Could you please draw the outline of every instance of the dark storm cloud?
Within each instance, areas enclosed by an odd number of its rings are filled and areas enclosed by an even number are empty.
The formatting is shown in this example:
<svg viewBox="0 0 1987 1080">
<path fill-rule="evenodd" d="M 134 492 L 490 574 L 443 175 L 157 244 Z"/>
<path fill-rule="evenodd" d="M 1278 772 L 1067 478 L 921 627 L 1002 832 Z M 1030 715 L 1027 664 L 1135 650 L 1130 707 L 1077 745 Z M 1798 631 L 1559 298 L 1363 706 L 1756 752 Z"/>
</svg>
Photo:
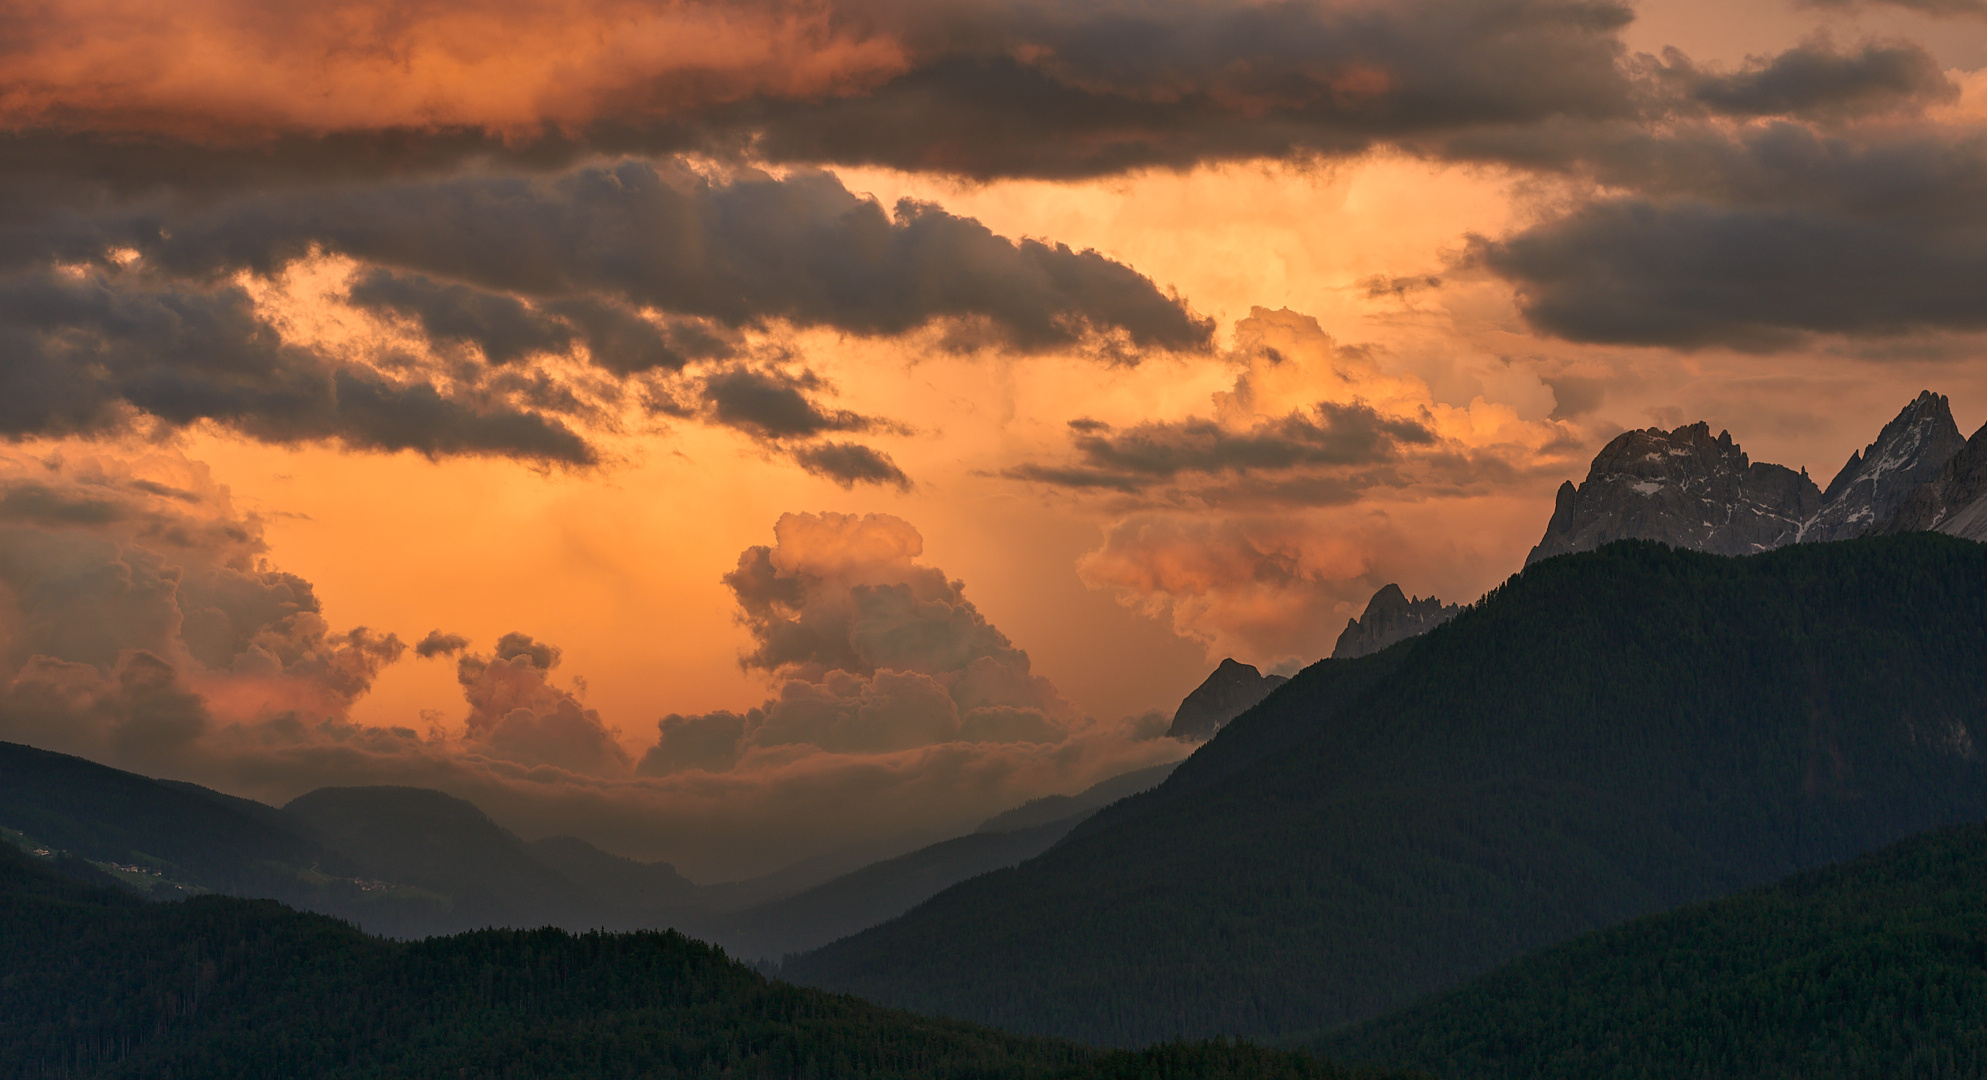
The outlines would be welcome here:
<svg viewBox="0 0 1987 1080">
<path fill-rule="evenodd" d="M 832 480 L 846 488 L 862 483 L 894 486 L 905 491 L 911 487 L 911 481 L 888 455 L 864 445 L 845 442 L 826 442 L 816 446 L 804 448 L 795 452 L 795 460 L 809 472 Z"/>
<path fill-rule="evenodd" d="M 1958 89 L 1945 76 L 1938 62 L 1922 47 L 1912 42 L 1870 42 L 1851 52 L 1838 52 L 1829 42 L 1818 39 L 1765 60 L 1753 60 L 1735 73 L 1714 73 L 1701 70 L 1680 53 L 1671 50 L 1661 77 L 1681 90 L 1686 97 L 1716 113 L 1734 117 L 1768 117 L 1793 116 L 1823 119 L 1892 110 L 1958 98 Z"/>
<path fill-rule="evenodd" d="M 1391 4 L 1169 0 L 993 3 L 844 0 L 833 11 L 837 36 L 890 47 L 891 62 L 815 85 L 774 80 L 668 103 L 682 71 L 649 71 L 654 85 L 600 96 L 591 111 L 495 134 L 467 121 L 313 134 L 282 127 L 219 139 L 229 120 L 184 126 L 212 144 L 135 134 L 49 128 L 0 135 L 0 273 L 33 276 L 55 262 L 101 265 L 112 249 L 136 248 L 149 273 L 212 285 L 244 270 L 267 275 L 315 251 L 366 263 L 350 299 L 506 370 L 467 377 L 477 394 L 417 376 L 388 381 L 357 368 L 328 369 L 338 419 L 294 403 L 328 396 L 303 386 L 232 386 L 230 396 L 161 362 L 158 384 L 91 396 L 72 387 L 34 386 L 45 432 L 113 427 L 126 406 L 176 423 L 207 416 L 259 437 L 343 439 L 356 446 L 587 462 L 596 452 L 564 423 L 611 416 L 613 408 L 533 369 L 535 357 L 580 352 L 611 376 L 643 379 L 630 393 L 776 441 L 863 429 L 865 417 L 820 405 L 810 391 L 699 374 L 661 389 L 652 380 L 742 360 L 744 333 L 790 327 L 889 337 L 931 330 L 938 348 L 1072 349 L 1131 360 L 1150 350 L 1207 350 L 1214 326 L 1138 270 L 1092 251 L 1004 236 L 928 203 L 882 205 L 807 167 L 776 178 L 740 163 L 872 164 L 974 177 L 1077 177 L 1250 158 L 1310 159 L 1393 145 L 1435 158 L 1495 163 L 1597 181 L 1665 213 L 1757 207 L 1811 217 L 1823 239 L 1879 243 L 1873 268 L 1929 242 L 1926 274 L 1966 270 L 1965 240 L 1932 236 L 1981 212 L 1976 146 L 1942 128 L 1864 125 L 1872 114 L 1908 120 L 1957 94 L 1928 53 L 1911 42 L 1809 43 L 1726 70 L 1702 67 L 1679 53 L 1630 57 L 1618 36 L 1633 14 L 1614 0 L 1412 0 Z M 1665 336 L 1628 312 L 1562 313 L 1553 263 L 1571 258 L 1593 207 L 1475 250 L 1480 264 L 1514 279 L 1541 328 L 1601 340 L 1714 340 L 1725 324 L 1756 345 L 1786 328 L 1877 334 L 1957 324 L 1946 303 L 1879 282 L 1831 325 L 1762 294 L 1755 314 L 1708 315 Z M 844 482 L 901 482 L 886 458 L 863 446 L 797 455 L 802 466 Z M 1057 470 L 1065 481 L 1121 486 L 1142 473 L 1082 464 Z M 1368 294 L 1406 297 L 1437 277 L 1369 279 Z M 604 157 L 703 153 L 705 167 Z M 1920 10 L 1970 11 L 1973 0 L 1924 0 Z M 16 373 L 16 379 L 61 382 L 65 371 Z M 1658 269 L 1628 267 L 1622 274 L 1646 284 Z"/>
<path fill-rule="evenodd" d="M 1606 379 L 1567 374 L 1553 376 L 1541 376 L 1541 380 L 1554 392 L 1555 407 L 1549 419 L 1560 420 L 1573 419 L 1592 412 L 1599 408 L 1605 398 L 1609 383 Z"/>
<path fill-rule="evenodd" d="M 122 520 L 130 510 L 125 504 L 108 498 L 77 497 L 40 484 L 24 483 L 7 489 L 0 497 L 0 521 L 32 523 L 50 525 L 102 525 Z"/>
<path fill-rule="evenodd" d="M 1411 293 L 1439 288 L 1442 284 L 1442 278 L 1432 275 L 1396 276 L 1375 275 L 1364 279 L 1360 282 L 1368 299 L 1376 299 L 1387 296 L 1404 298 Z"/>
<path fill-rule="evenodd" d="M 1646 71 L 1627 54 L 1618 34 L 1634 17 L 1629 5 L 1608 0 L 1410 0 L 1386 5 L 1275 0 L 1267 3 L 1205 3 L 1194 0 L 909 3 L 896 0 L 841 0 L 831 12 L 838 35 L 888 46 L 902 61 L 818 86 L 779 81 L 742 94 L 668 94 L 685 87 L 683 70 L 665 67 L 596 100 L 588 113 L 496 130 L 437 114 L 319 133 L 270 123 L 231 133 L 231 118 L 215 115 L 174 129 L 209 132 L 205 139 L 132 134 L 129 117 L 92 119 L 86 108 L 0 137 L 0 194 L 34 220 L 167 194 L 210 198 L 248 191 L 410 181 L 464 171 L 545 175 L 600 156 L 702 154 L 729 161 L 879 165 L 976 177 L 1071 178 L 1233 160 L 1347 155 L 1387 142 L 1430 148 L 1457 134 L 1567 122 L 1636 122 L 1676 104 L 1676 83 L 1702 92 L 1683 96 L 1733 115 L 1803 115 L 1930 89 L 1921 49 L 1891 42 L 1842 53 L 1816 42 L 1729 74 L 1706 73 L 1673 54 L 1666 102 L 1651 103 Z M 1952 13 L 1980 10 L 1980 0 L 1904 0 L 1908 7 Z M 778 5 L 755 5 L 746 16 L 777 13 Z"/>
<path fill-rule="evenodd" d="M 1815 333 L 1892 337 L 1927 330 L 1975 330 L 1987 324 L 1976 294 L 1987 259 L 1987 135 L 1917 124 L 1887 125 L 1868 132 L 1820 130 L 1784 120 L 1730 130 L 1688 123 L 1662 135 L 1640 132 L 1553 141 L 1533 132 L 1541 161 L 1569 150 L 1573 168 L 1631 194 L 1591 202 L 1502 238 L 1473 240 L 1465 260 L 1516 284 L 1522 311 L 1538 329 L 1575 340 L 1691 347 L 1725 344 L 1757 349 L 1788 347 Z"/>
<path fill-rule="evenodd" d="M 1569 0 L 1474 0 L 1355 6 L 1292 2 L 1222 5 L 1172 0 L 1136 4 L 1100 0 L 1084 3 L 873 5 L 879 22 L 907 44 L 911 69 L 868 93 L 814 101 L 765 101 L 726 113 L 724 121 L 760 133 L 754 149 L 776 160 L 876 164 L 973 176 L 1079 177 L 1157 166 L 1180 168 L 1211 161 L 1356 152 L 1378 141 L 1481 124 L 1524 124 L 1555 115 L 1618 116 L 1632 112 L 1630 87 L 1614 64 L 1622 49 L 1614 34 L 1633 17 L 1623 4 Z"/>
<path fill-rule="evenodd" d="M 244 123 L 239 110 L 206 116 L 184 99 L 166 108 L 151 127 L 207 135 L 218 149 L 203 154 L 167 137 L 132 135 L 144 122 L 100 95 L 144 73 L 123 71 L 43 90 L 70 107 L 37 112 L 38 125 L 81 129 L 29 131 L 0 146 L 0 172 L 11 156 L 32 158 L 35 169 L 92 192 L 217 191 L 333 179 L 404 177 L 485 161 L 499 168 L 556 169 L 598 154 L 751 153 L 786 162 L 881 164 L 983 177 L 1096 175 L 1149 166 L 1183 167 L 1206 161 L 1348 152 L 1405 135 L 1483 124 L 1525 124 L 1553 115 L 1616 116 L 1632 112 L 1631 89 L 1615 66 L 1630 8 L 1608 0 L 1413 0 L 1383 5 L 1285 1 L 1210 4 L 1189 0 L 1029 2 L 842 0 L 826 12 L 834 29 L 813 48 L 869 42 L 894 57 L 887 65 L 860 64 L 842 76 L 763 79 L 727 92 L 724 75 L 664 61 L 649 71 L 569 73 L 564 81 L 585 87 L 598 75 L 621 84 L 594 87 L 587 110 L 491 130 L 437 102 L 401 119 L 385 112 L 351 130 L 312 132 L 281 120 L 301 86 L 270 86 L 271 119 Z M 725 21 L 804 25 L 821 9 L 732 4 Z M 22 40 L 66 47 L 79 34 L 56 14 L 23 29 Z M 422 32 L 422 17 L 399 14 L 380 22 L 384 48 L 418 49 L 392 35 Z M 326 44 L 328 71 L 353 58 Z"/>
<path fill-rule="evenodd" d="M 363 274 L 348 291 L 348 299 L 358 307 L 400 315 L 414 320 L 426 338 L 437 343 L 460 343 L 475 347 L 490 364 L 504 365 L 536 355 L 562 353 L 581 343 L 595 363 L 621 376 L 656 369 L 678 369 L 695 360 L 729 356 L 735 346 L 725 336 L 688 319 L 661 325 L 617 303 L 581 297 L 527 303 L 512 295 L 376 268 Z"/>
<path fill-rule="evenodd" d="M 979 320 L 989 339 L 1023 350 L 1068 347 L 1094 332 L 1121 333 L 1140 348 L 1197 349 L 1208 344 L 1213 326 L 1132 268 L 1097 254 L 1031 240 L 1014 242 L 930 204 L 900 202 L 893 214 L 824 173 L 800 172 L 781 179 L 750 171 L 716 182 L 681 168 L 626 161 L 550 177 L 471 175 L 441 181 L 241 197 L 215 209 L 125 220 L 121 232 L 159 268 L 182 275 L 219 275 L 243 268 L 267 274 L 315 249 L 517 297 L 553 299 L 589 296 L 742 328 L 777 320 L 868 335 L 901 335 L 942 319 Z"/>
<path fill-rule="evenodd" d="M 1937 17 L 1950 17 L 1963 16 L 1987 18 L 1987 0 L 1801 0 L 1803 7 L 1841 9 L 1868 6 L 1892 6 Z"/>
<path fill-rule="evenodd" d="M 413 647 L 416 655 L 425 659 L 452 654 L 465 650 L 469 644 L 469 640 L 462 635 L 446 633 L 438 629 L 429 632 Z"/>
<path fill-rule="evenodd" d="M 491 364 L 505 364 L 536 354 L 564 351 L 574 343 L 574 330 L 561 319 L 541 313 L 513 297 L 454 284 L 438 283 L 416 275 L 399 275 L 383 270 L 372 270 L 353 283 L 347 296 L 355 306 L 408 316 L 416 320 L 427 338 L 437 342 L 459 342 L 475 346 Z"/>
<path fill-rule="evenodd" d="M 1970 128 L 1942 128 L 1920 122 L 1924 107 L 1951 102 L 1959 93 L 1928 53 L 1912 42 L 1876 42 L 1841 52 L 1825 40 L 1814 40 L 1774 56 L 1751 59 L 1735 73 L 1702 69 L 1674 49 L 1624 63 L 1637 83 L 1638 113 L 1626 118 L 1555 117 L 1530 125 L 1489 125 L 1414 141 L 1411 146 L 1434 157 L 1569 175 L 1648 195 L 1686 195 L 1779 203 L 1862 194 L 1894 205 L 1937 158 L 1974 158 L 1977 139 Z M 1906 123 L 1858 128 L 1837 122 L 1883 114 Z M 1917 209 L 1937 214 L 1952 207 L 1944 200 Z"/>
<path fill-rule="evenodd" d="M 1072 426 L 1076 463 L 1061 466 L 1029 464 L 1007 471 L 1011 477 L 1069 487 L 1096 488 L 1133 492 L 1190 475 L 1248 474 L 1320 467 L 1373 465 L 1393 461 L 1402 445 L 1431 446 L 1438 440 L 1429 428 L 1414 421 L 1385 416 L 1363 403 L 1344 405 L 1321 401 L 1310 415 L 1299 413 L 1261 421 L 1242 431 L 1205 419 L 1141 424 L 1116 433 L 1093 426 L 1095 421 Z"/>
<path fill-rule="evenodd" d="M 558 647 L 546 642 L 539 642 L 530 635 L 519 632 L 509 632 L 500 638 L 494 650 L 495 659 L 523 663 L 540 670 L 548 671 L 559 664 L 562 652 Z M 472 662 L 466 658 L 463 664 Z"/>
<path fill-rule="evenodd" d="M 0 434 L 20 436 L 100 433 L 121 428 L 136 411 L 175 427 L 211 419 L 267 441 L 282 443 L 330 440 L 366 450 L 412 450 L 429 455 L 480 454 L 589 465 L 596 457 L 586 442 L 556 419 L 496 403 L 473 404 L 448 397 L 426 382 L 396 383 L 369 369 L 344 365 L 312 350 L 288 344 L 257 314 L 247 293 L 234 284 L 202 287 L 105 272 L 43 272 L 0 280 Z"/>
<path fill-rule="evenodd" d="M 861 431 L 869 429 L 874 421 L 846 410 L 825 410 L 809 396 L 823 389 L 822 381 L 810 372 L 794 375 L 772 370 L 757 370 L 741 366 L 717 372 L 706 379 L 700 392 L 715 422 L 770 440 L 811 437 L 829 432 Z"/>
<path fill-rule="evenodd" d="M 4 246 L 30 260 L 0 284 L 0 337 L 18 360 L 1 375 L 0 432 L 22 435 L 115 430 L 140 413 L 177 426 L 208 418 L 269 441 L 338 440 L 357 448 L 506 456 L 586 465 L 598 454 L 564 419 L 611 416 L 615 386 L 585 391 L 535 365 L 536 358 L 580 351 L 611 377 L 637 377 L 735 358 L 745 329 L 822 326 L 865 335 L 901 335 L 941 322 L 943 347 L 1066 348 L 1099 339 L 1120 357 L 1144 349 L 1205 349 L 1213 327 L 1128 265 L 1033 239 L 1016 243 L 932 205 L 903 202 L 893 214 L 825 174 L 801 172 L 782 179 L 749 170 L 719 182 L 675 166 L 628 161 L 545 177 L 479 173 L 439 180 L 241 194 L 213 204 L 172 201 L 13 223 Z M 437 372 L 413 358 L 373 356 L 374 366 L 343 364 L 280 339 L 232 278 L 244 271 L 270 276 L 312 252 L 344 254 L 364 263 L 347 296 L 353 304 L 399 321 L 442 350 L 470 349 L 488 363 Z M 647 388 L 664 411 L 699 416 L 773 442 L 874 428 L 872 419 L 818 404 L 819 379 L 732 364 Z M 906 483 L 885 455 L 845 443 L 808 452 L 800 464 L 840 482 Z M 83 269 L 46 269 L 67 252 Z"/>
<path fill-rule="evenodd" d="M 1980 283 L 1987 279 L 1987 229 L 1920 229 L 1906 223 L 1792 209 L 1722 207 L 1695 202 L 1660 205 L 1634 199 L 1592 204 L 1566 217 L 1497 242 L 1478 241 L 1473 258 L 1518 285 L 1522 310 L 1535 327 L 1578 341 L 1697 347 L 1718 344 L 1763 348 L 1785 346 L 1809 331 L 1866 335 L 1900 334 L 1929 328 L 1976 329 L 1987 327 Z"/>
</svg>

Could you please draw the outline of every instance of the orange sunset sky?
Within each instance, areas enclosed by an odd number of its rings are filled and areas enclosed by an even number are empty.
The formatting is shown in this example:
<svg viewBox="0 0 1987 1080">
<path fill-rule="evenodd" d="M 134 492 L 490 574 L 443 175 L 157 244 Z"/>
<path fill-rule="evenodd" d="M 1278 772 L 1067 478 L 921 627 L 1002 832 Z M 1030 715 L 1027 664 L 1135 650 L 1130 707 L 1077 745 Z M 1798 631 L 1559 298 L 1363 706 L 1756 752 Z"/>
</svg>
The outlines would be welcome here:
<svg viewBox="0 0 1987 1080">
<path fill-rule="evenodd" d="M 1285 673 L 1321 658 L 1379 585 L 1466 603 L 1517 570 L 1545 527 L 1555 490 L 1623 429 L 1708 420 L 1752 454 L 1827 479 L 1920 389 L 1945 393 L 1966 433 L 1987 422 L 1987 6 L 1980 0 L 1728 4 L 1599 0 L 538 3 L 67 0 L 0 8 L 0 737 L 279 803 L 323 784 L 415 783 L 468 798 L 526 837 L 568 832 L 713 882 L 859 844 L 882 850 L 969 830 L 990 813 L 1192 751 L 1162 734 L 1177 702 L 1225 655 Z"/>
</svg>

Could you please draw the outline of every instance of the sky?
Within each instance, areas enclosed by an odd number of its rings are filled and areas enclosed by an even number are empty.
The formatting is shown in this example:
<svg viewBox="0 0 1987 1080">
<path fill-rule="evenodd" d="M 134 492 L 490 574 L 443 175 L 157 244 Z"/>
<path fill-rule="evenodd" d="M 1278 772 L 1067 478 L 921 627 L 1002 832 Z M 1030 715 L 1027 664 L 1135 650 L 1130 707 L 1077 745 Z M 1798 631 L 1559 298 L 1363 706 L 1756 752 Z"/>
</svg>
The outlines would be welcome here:
<svg viewBox="0 0 1987 1080">
<path fill-rule="evenodd" d="M 323 785 L 416 784 L 466 797 L 526 838 L 565 833 L 714 882 L 845 849 L 884 850 L 969 830 L 991 813 L 1192 752 L 1163 734 L 1173 708 L 1224 656 L 1287 673 L 1320 659 L 1380 585 L 1466 603 L 1518 570 L 1543 531 L 1555 491 L 1622 430 L 1708 421 L 1751 453 L 1827 480 L 1921 389 L 1946 393 L 1966 434 L 1987 423 L 1987 1 L 1490 0 L 836 0 L 252 3 L 0 2 L 0 737 L 278 803 Z"/>
</svg>

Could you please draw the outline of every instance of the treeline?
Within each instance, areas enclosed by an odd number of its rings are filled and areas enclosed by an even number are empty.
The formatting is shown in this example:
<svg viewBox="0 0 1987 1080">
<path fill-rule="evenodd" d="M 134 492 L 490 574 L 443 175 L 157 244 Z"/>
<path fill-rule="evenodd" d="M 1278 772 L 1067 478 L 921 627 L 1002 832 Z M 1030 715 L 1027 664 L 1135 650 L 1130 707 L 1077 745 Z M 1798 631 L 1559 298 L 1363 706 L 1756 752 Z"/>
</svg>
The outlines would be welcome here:
<svg viewBox="0 0 1987 1080">
<path fill-rule="evenodd" d="M 0 844 L 0 1076 L 201 1078 L 730 1077 L 1078 1078 L 1138 1075 L 1189 1078 L 1350 1078 L 1306 1056 L 1226 1044 L 1162 1047 L 1141 1055 L 1104 1055 L 1072 1043 L 1015 1037 L 962 1023 L 919 1017 L 765 979 L 713 949 L 674 933 L 570 934 L 558 930 L 477 932 L 410 943 L 371 938 L 335 919 L 296 912 L 273 902 L 210 896 L 160 904 L 62 877 L 30 857 Z"/>
<path fill-rule="evenodd" d="M 1455 992 L 1321 1039 L 1319 1048 L 1343 1059 L 1419 1065 L 1443 1077 L 1508 1080 L 1815 1080 L 1834 1077 L 1971 1078 L 1987 1075 L 1987 826 L 1968 826 L 1917 838 L 1845 866 L 1801 874 L 1777 886 L 1638 920 L 1526 957 Z"/>
</svg>

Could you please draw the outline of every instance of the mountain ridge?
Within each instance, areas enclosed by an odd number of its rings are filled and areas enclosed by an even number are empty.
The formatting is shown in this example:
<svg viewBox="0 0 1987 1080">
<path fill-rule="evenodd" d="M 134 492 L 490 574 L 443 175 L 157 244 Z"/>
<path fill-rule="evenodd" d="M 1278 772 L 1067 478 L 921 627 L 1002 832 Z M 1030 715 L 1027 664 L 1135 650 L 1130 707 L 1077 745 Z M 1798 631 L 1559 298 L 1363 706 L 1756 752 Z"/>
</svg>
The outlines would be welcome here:
<svg viewBox="0 0 1987 1080">
<path fill-rule="evenodd" d="M 1224 659 L 1210 675 L 1183 699 L 1166 734 L 1172 738 L 1195 741 L 1206 739 L 1235 717 L 1250 709 L 1287 680 L 1281 675 L 1264 675 L 1255 666 L 1242 663 L 1231 657 Z"/>
<path fill-rule="evenodd" d="M 1893 518 L 1913 491 L 1935 478 L 1966 442 L 1952 416 L 1948 399 L 1926 390 L 1888 423 L 1869 446 L 1853 454 L 1822 494 L 1822 508 L 1804 525 L 1799 539 L 1804 542 L 1822 542 L 1853 538 L 1866 534 Z"/>
<path fill-rule="evenodd" d="M 1907 495 L 1893 515 L 1883 523 L 1879 531 L 1890 534 L 1918 531 L 1937 531 L 1978 541 L 1987 541 L 1987 425 L 1983 425 L 1945 465 L 1934 478 Z"/>
<path fill-rule="evenodd" d="M 1335 643 L 1331 658 L 1350 659 L 1376 653 L 1402 640 L 1419 635 L 1454 618 L 1461 610 L 1460 604 L 1444 604 L 1435 597 L 1409 598 L 1397 584 L 1391 583 L 1376 591 L 1359 618 L 1350 620 Z"/>
<path fill-rule="evenodd" d="M 1904 506 L 1917 506 L 1916 516 L 1944 517 L 1944 501 L 1920 495 L 1968 445 L 1953 419 L 1948 398 L 1926 390 L 1909 402 L 1866 448 L 1854 452 L 1823 491 L 1802 471 L 1751 460 L 1726 431 L 1713 438 L 1707 422 L 1622 432 L 1600 450 L 1579 486 L 1568 480 L 1559 487 L 1545 533 L 1526 558 L 1526 566 L 1557 555 L 1594 548 L 1619 539 L 1644 539 L 1719 555 L 1748 555 L 1793 543 L 1838 541 L 1883 532 L 1933 528 L 1907 524 Z"/>
<path fill-rule="evenodd" d="M 1529 950 L 1615 921 L 1765 882 L 1948 822 L 1987 818 L 1987 767 L 1972 750 L 1987 733 L 1987 690 L 1965 673 L 1987 668 L 1987 547 L 1930 534 L 1787 547 L 1738 560 L 1630 541 L 1533 565 L 1438 629 L 1366 658 L 1315 664 L 1222 731 L 1160 787 L 1103 812 L 1040 857 L 956 886 L 897 919 L 785 964 L 783 976 L 902 1007 L 1117 1045 L 1222 1032 L 1267 1038 L 1370 1016 L 1490 969 Z"/>
</svg>

